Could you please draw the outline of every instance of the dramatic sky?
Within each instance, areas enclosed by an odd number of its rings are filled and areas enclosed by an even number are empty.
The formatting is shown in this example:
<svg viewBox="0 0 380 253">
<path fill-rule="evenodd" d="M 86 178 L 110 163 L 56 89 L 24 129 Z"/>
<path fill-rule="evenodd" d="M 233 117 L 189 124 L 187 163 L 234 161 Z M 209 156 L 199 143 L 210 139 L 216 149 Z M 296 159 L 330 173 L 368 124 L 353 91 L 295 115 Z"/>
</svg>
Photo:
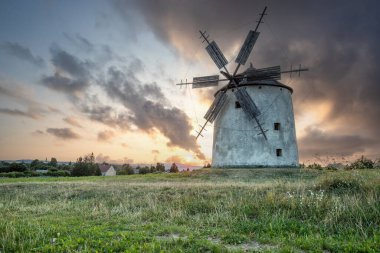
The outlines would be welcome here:
<svg viewBox="0 0 380 253">
<path fill-rule="evenodd" d="M 294 89 L 293 97 L 298 143 L 301 163 L 316 160 L 351 159 L 363 154 L 372 158 L 380 158 L 380 72 L 378 68 L 380 64 L 380 34 L 379 1 L 270 1 L 184 0 L 73 1 L 36 0 L 32 1 L 2 0 L 0 7 L 0 159 L 46 158 L 55 157 L 59 160 L 74 161 L 81 155 L 93 152 L 99 161 L 145 163 L 172 161 L 201 164 L 211 159 L 212 125 L 208 126 L 203 138 L 195 140 L 195 129 L 204 122 L 203 116 L 211 102 L 216 87 L 198 90 L 176 86 L 177 82 L 197 76 L 216 74 L 218 70 L 208 56 L 199 38 L 198 29 L 206 30 L 218 44 L 230 62 L 227 68 L 234 69 L 234 60 L 248 31 L 253 28 L 260 12 L 267 4 L 268 13 L 259 29 L 261 33 L 249 60 L 256 67 L 279 65 L 284 69 L 301 63 L 311 69 L 296 79 L 284 75 L 281 81 Z"/>
</svg>

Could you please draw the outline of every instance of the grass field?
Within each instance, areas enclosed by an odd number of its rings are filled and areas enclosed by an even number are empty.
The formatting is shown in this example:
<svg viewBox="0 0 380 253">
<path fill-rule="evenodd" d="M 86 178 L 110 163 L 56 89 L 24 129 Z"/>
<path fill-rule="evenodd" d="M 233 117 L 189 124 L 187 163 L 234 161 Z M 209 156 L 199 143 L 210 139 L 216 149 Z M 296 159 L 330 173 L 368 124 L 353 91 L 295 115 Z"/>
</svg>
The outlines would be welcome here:
<svg viewBox="0 0 380 253">
<path fill-rule="evenodd" d="M 217 170 L 203 169 L 198 171 L 175 174 L 153 174 L 109 177 L 55 178 L 0 178 L 0 252 L 185 252 L 380 252 L 380 170 L 340 171 L 326 171 L 290 169 L 271 169 Z"/>
</svg>

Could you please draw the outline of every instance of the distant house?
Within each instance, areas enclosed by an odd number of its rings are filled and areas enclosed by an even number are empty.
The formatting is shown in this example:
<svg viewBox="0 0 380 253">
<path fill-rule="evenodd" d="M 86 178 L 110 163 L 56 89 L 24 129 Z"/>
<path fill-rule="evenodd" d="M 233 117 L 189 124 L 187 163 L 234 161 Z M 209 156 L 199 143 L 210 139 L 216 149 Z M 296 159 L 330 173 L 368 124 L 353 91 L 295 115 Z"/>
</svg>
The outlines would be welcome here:
<svg viewBox="0 0 380 253">
<path fill-rule="evenodd" d="M 111 165 L 99 164 L 101 165 L 98 165 L 101 171 L 102 176 L 114 176 L 116 175 L 116 171 L 114 167 Z"/>
</svg>

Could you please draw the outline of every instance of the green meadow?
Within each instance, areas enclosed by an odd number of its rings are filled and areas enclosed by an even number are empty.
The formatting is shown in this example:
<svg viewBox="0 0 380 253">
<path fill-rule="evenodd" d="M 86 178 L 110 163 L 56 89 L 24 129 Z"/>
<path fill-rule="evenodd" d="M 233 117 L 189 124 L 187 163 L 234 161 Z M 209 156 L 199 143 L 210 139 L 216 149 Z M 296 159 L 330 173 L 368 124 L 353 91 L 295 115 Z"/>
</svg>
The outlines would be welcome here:
<svg viewBox="0 0 380 253">
<path fill-rule="evenodd" d="M 0 178 L 0 252 L 205 252 L 380 252 L 380 169 L 339 171 L 299 169 L 203 169 L 198 171 L 173 174 L 153 174 L 107 177 L 23 178 Z"/>
</svg>

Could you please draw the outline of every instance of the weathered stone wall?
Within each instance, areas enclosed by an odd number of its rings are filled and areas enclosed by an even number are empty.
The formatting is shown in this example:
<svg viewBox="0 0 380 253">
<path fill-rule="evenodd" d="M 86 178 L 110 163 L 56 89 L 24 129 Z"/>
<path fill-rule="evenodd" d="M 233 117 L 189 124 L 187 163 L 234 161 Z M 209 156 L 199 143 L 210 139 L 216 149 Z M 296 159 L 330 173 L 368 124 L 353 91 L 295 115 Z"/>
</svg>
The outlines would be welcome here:
<svg viewBox="0 0 380 253">
<path fill-rule="evenodd" d="M 258 135 L 260 132 L 255 121 L 249 119 L 241 108 L 235 108 L 235 103 L 236 99 L 232 89 L 227 91 L 229 100 L 214 123 L 214 129 L 212 167 L 294 167 L 298 166 L 298 152 L 291 92 L 288 88 L 264 85 L 258 85 L 246 86 L 247 91 L 253 99 L 261 113 L 259 120 L 267 131 L 267 141 L 262 135 Z M 274 123 L 280 123 L 280 130 L 274 130 Z M 277 156 L 276 149 L 281 149 L 281 156 Z"/>
</svg>

